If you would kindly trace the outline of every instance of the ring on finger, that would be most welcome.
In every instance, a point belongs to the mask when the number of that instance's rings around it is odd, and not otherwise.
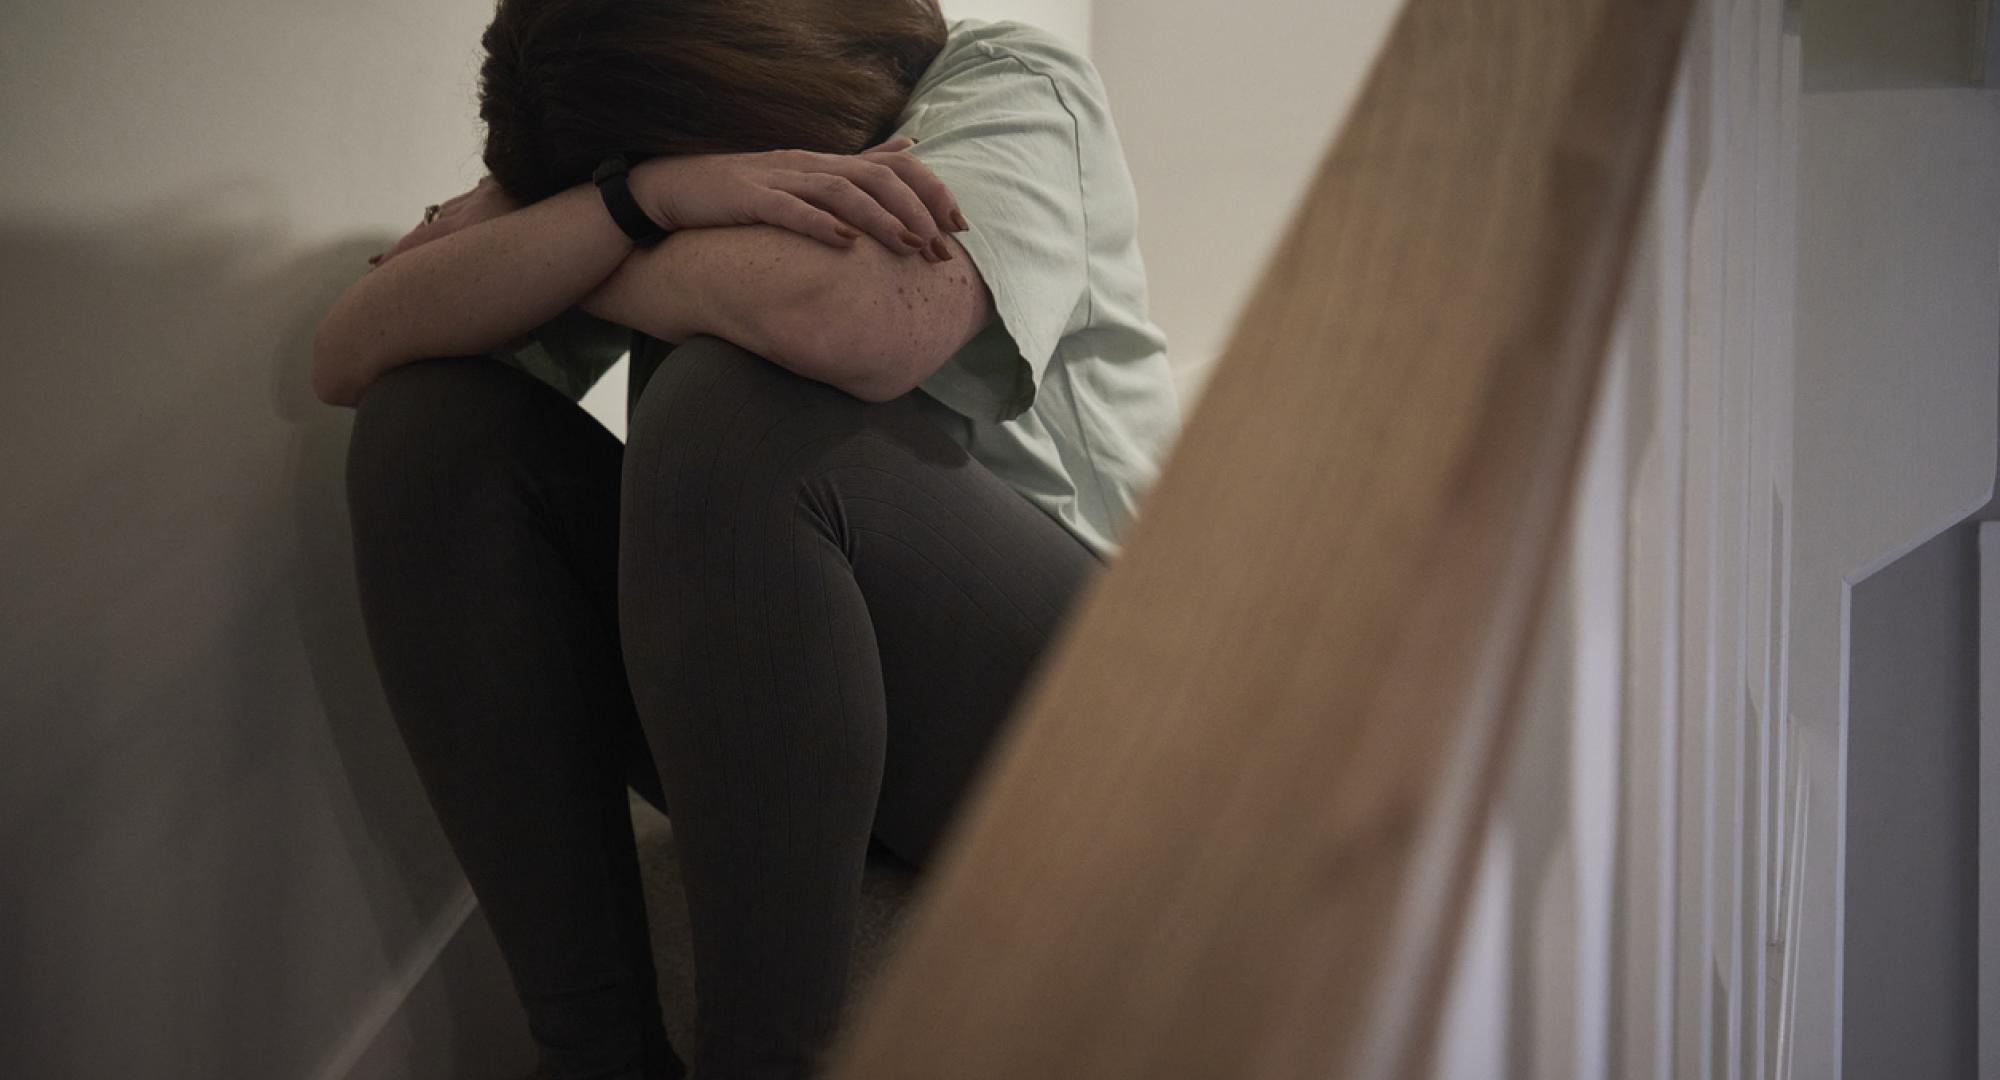
[[[441,210],[441,204],[431,204],[425,208],[423,219],[423,224],[429,224],[433,222]]]

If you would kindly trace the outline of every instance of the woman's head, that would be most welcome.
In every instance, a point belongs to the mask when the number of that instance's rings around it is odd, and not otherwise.
[[[597,163],[612,152],[652,155],[796,148],[851,154],[887,136],[917,79],[941,49],[946,31],[934,0],[501,0],[484,35],[479,100],[487,132],[484,165],[509,195],[530,203],[587,180]]]

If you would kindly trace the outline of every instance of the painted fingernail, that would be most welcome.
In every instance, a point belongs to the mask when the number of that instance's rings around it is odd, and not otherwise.
[[[925,247],[925,243],[923,239],[913,232],[906,230],[902,234],[902,239],[905,244],[915,249],[921,250]]]
[[[965,231],[970,227],[961,212],[955,208],[951,212],[951,219],[956,231]]]
[[[947,261],[954,257],[941,236],[931,240],[930,248],[938,257],[939,261]]]

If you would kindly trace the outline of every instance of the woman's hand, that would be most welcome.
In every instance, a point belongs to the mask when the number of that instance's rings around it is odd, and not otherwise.
[[[388,250],[370,260],[371,265],[379,266],[401,253],[466,227],[520,209],[521,204],[508,195],[490,175],[481,179],[473,189],[443,203],[439,213],[430,221],[420,223]]]
[[[906,152],[915,141],[901,136],[851,156],[797,150],[657,157],[636,164],[629,177],[636,200],[655,222],[669,230],[767,223],[836,247],[850,246],[863,231],[895,252],[922,254],[933,263],[954,257],[942,238],[944,231],[963,231],[967,226],[949,190],[921,161]]]

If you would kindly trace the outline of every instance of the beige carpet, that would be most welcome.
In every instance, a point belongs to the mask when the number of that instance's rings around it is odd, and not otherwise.
[[[633,796],[632,807],[662,1005],[669,1036],[684,1058],[691,1054],[694,1044],[692,1033],[694,984],[686,906],[668,820],[650,805]],[[865,873],[861,914],[857,929],[856,966],[847,1001],[854,1003],[880,964],[892,940],[903,906],[916,881],[912,873],[897,864],[871,858]]]

